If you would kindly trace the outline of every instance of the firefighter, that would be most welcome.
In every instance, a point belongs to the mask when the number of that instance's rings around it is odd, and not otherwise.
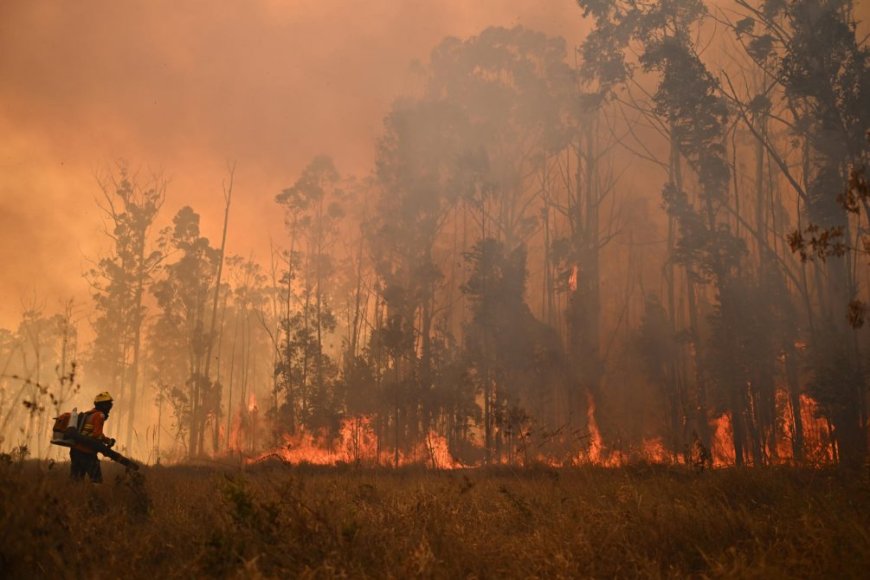
[[[96,440],[110,447],[114,446],[115,439],[107,437],[103,432],[103,427],[113,405],[113,397],[107,392],[102,392],[94,398],[94,409],[87,412],[80,431],[81,435]],[[70,448],[71,470],[71,477],[76,480],[83,480],[86,474],[93,483],[102,483],[102,477],[100,463],[96,451],[81,444],[77,444]]]

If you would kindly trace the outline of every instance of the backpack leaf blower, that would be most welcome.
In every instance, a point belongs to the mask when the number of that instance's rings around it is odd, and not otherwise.
[[[64,413],[55,418],[51,442],[52,444],[67,447],[72,447],[77,444],[81,445],[105,456],[129,469],[138,470],[140,465],[112,449],[103,442],[81,434],[81,430],[87,415],[86,413],[78,413],[75,408],[71,413]]]

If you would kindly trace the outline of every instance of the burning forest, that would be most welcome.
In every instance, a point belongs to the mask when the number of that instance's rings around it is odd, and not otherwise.
[[[461,499],[475,486],[534,520],[533,489],[552,481],[577,498],[576,477],[587,477],[617,504],[643,513],[640,496],[686,482],[687,489],[770,486],[769,478],[828,477],[854,498],[867,497],[870,332],[865,322],[870,280],[870,75],[866,5],[854,0],[581,0],[452,2],[229,2],[213,11],[195,3],[141,2],[116,6],[12,1],[0,8],[0,128],[0,258],[7,273],[0,285],[0,465],[9,491],[32,476],[46,495],[68,453],[51,434],[64,412],[89,410],[96,393],[109,396],[111,447],[145,467],[119,474],[114,492],[136,517],[149,518],[159,503],[149,478],[201,487],[196,469],[228,474],[218,493],[230,511],[208,517],[245,526],[248,534],[222,551],[206,551],[189,574],[326,574],[323,562],[352,575],[514,575],[499,566],[446,565],[435,536],[420,536],[401,565],[385,557],[369,570],[342,550],[363,521],[325,507],[317,482],[360,487],[351,502],[365,512],[383,492],[401,505],[403,476],[447,485]],[[678,555],[657,569],[642,558],[622,569],[599,564],[550,568],[522,567],[523,575],[742,575],[770,554],[763,550],[739,564]],[[284,517],[309,523],[312,539],[334,524],[346,530],[312,549],[341,559],[256,560]],[[644,480],[633,492],[609,487],[622,474]],[[866,533],[850,540],[864,564],[870,551]],[[268,500],[283,472],[302,479]],[[526,479],[520,492],[499,481],[507,472]],[[799,560],[794,556],[770,569],[781,575]],[[809,575],[835,570],[820,559]],[[778,541],[759,530],[759,546]],[[865,502],[855,525],[869,519]]]

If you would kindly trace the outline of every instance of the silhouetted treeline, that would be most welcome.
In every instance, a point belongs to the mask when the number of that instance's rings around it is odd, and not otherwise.
[[[125,444],[158,458],[259,451],[282,445],[282,436],[310,435],[327,449],[362,416],[376,437],[378,461],[398,463],[437,435],[462,462],[574,461],[631,457],[657,441],[671,458],[690,460],[693,446],[722,447],[736,465],[799,461],[861,462],[867,455],[867,332],[864,323],[868,213],[867,163],[870,98],[867,43],[857,33],[853,2],[839,0],[743,1],[712,5],[697,1],[579,0],[578,13],[591,27],[577,53],[562,40],[520,27],[488,29],[469,39],[447,38],[433,49],[418,93],[398,99],[385,118],[372,172],[363,178],[342,174],[330,156],[317,156],[274,197],[285,218],[286,237],[272,241],[267,258],[242,257],[201,235],[198,212],[185,206],[158,232],[166,182],[133,175],[123,166],[100,184],[109,250],[88,272],[95,298],[90,319],[96,338],[78,357],[88,381],[118,394]],[[46,383],[45,360],[63,360],[55,374],[65,377],[71,361],[69,315],[49,318],[34,308],[16,332],[3,332],[0,363],[35,382]],[[23,388],[4,371],[1,418],[9,440],[32,441],[34,429],[12,436],[11,418],[27,400],[32,424],[50,389]],[[232,170],[225,188],[224,241],[231,222]]]

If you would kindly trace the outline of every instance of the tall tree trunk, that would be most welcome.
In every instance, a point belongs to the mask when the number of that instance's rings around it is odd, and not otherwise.
[[[596,410],[601,409],[600,381],[602,376],[600,338],[600,250],[599,211],[601,200],[600,178],[599,174],[597,138],[598,118],[596,114],[587,130],[586,184],[586,222],[584,228],[586,232],[585,271],[582,277],[586,299],[585,307],[587,323],[588,354],[591,374],[588,378],[588,386],[593,394]],[[599,419],[598,424],[603,424]]]
[[[792,411],[792,423],[791,427],[792,435],[792,449],[794,461],[798,463],[802,463],[804,459],[804,431],[801,408],[799,373],[797,355],[797,350],[792,343],[786,347],[785,363],[786,375],[788,386],[789,401]]]
[[[229,168],[229,184],[224,187],[225,209],[221,243],[217,268],[209,331],[207,341],[204,372],[202,378],[206,389],[211,390],[211,380],[210,373],[216,326],[221,283],[228,227],[228,221],[232,195],[235,166]],[[202,454],[207,409],[201,409],[200,413],[194,419],[198,424],[196,444],[195,449],[192,445],[191,454]],[[218,419],[219,408],[214,410],[216,423]],[[220,396],[217,399],[219,407]],[[198,400],[199,405],[203,403]]]
[[[735,386],[731,388],[730,402],[732,434],[732,439],[735,455],[735,463],[738,468],[744,465],[744,420],[743,411],[745,407],[744,397],[741,390]]]
[[[226,442],[226,449],[230,451],[232,430],[232,412],[233,390],[235,375],[235,368],[236,348],[238,341],[238,333],[241,314],[237,305],[235,313],[234,329],[233,336],[230,359],[228,392],[227,403]]]
[[[133,325],[133,356],[131,366],[130,395],[126,439],[127,448],[132,451],[134,424],[137,405],[138,381],[140,366],[141,338],[141,332],[143,324],[142,304],[146,274],[145,265],[145,231],[143,237],[140,241],[138,256],[138,268],[134,298],[132,321]]]
[[[293,275],[293,257],[295,249],[296,233],[296,222],[295,217],[291,227],[290,246],[287,261],[287,274],[286,297],[284,308],[284,324],[286,339],[286,346],[284,354],[284,362],[287,384],[287,404],[289,412],[288,420],[289,420],[288,430],[289,434],[295,434],[299,424],[297,413],[297,398],[293,383],[292,362],[292,332],[291,325],[292,321]]]
[[[431,331],[434,306],[434,292],[433,283],[426,281],[421,307],[421,326],[420,333],[421,341],[420,364],[420,376],[419,389],[421,401],[420,410],[420,419],[422,435],[427,438],[430,430],[430,422],[432,410],[430,406],[430,394],[432,386],[432,364]],[[432,263],[431,247],[428,247],[425,259],[427,263]]]
[[[218,361],[216,377],[215,381],[216,391],[214,398],[217,407],[213,421],[212,448],[213,453],[218,453],[220,448],[220,428],[221,424],[219,411],[222,405],[222,400],[223,390],[221,378],[221,355],[224,330],[224,326],[227,309],[228,296],[229,292],[224,294],[221,310],[221,321],[218,334]]]

